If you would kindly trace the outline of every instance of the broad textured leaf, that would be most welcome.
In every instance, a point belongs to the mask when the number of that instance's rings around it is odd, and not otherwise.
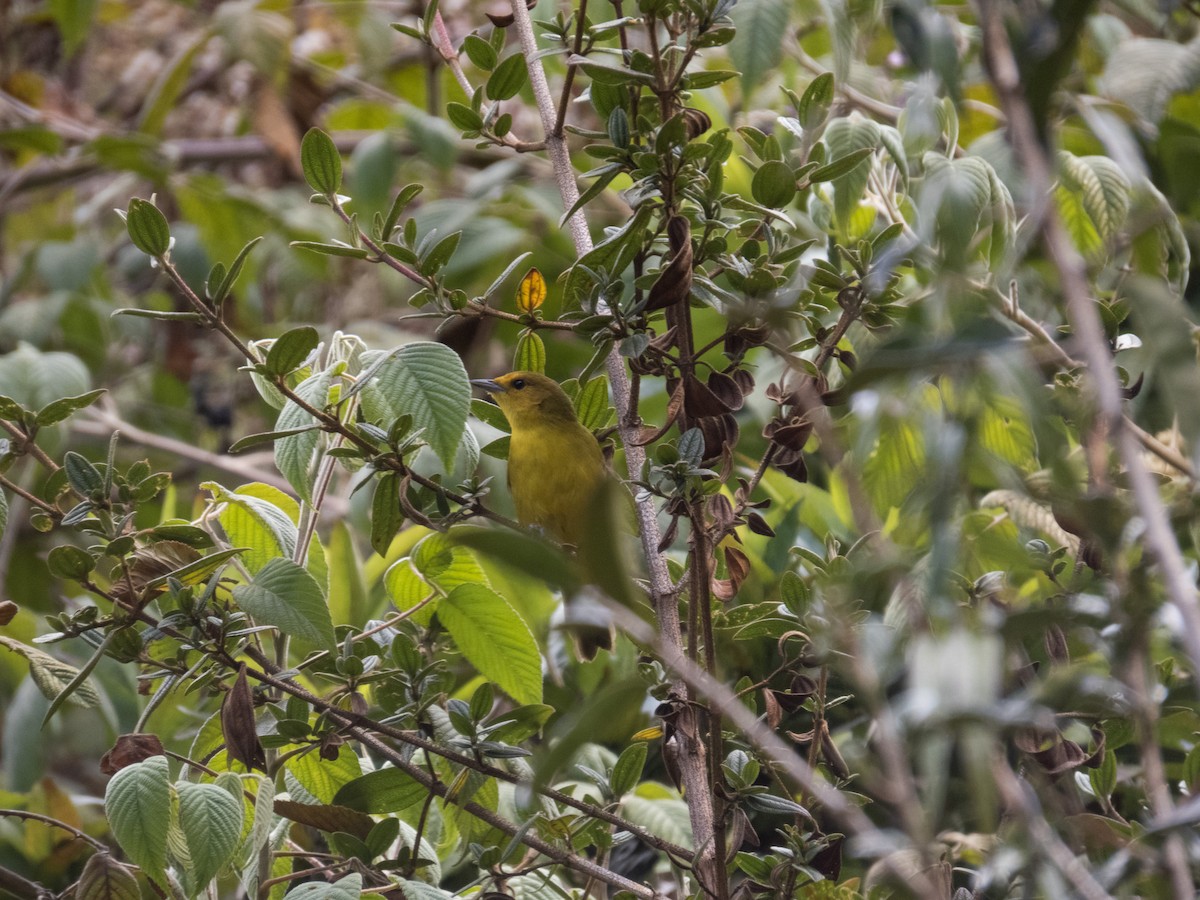
[[[1101,238],[1106,241],[1111,240],[1123,226],[1130,207],[1132,186],[1128,178],[1116,163],[1105,157],[1092,156],[1078,157],[1064,151],[1058,156],[1063,186],[1077,194],[1084,210],[1090,218]]]
[[[893,507],[898,507],[923,478],[925,457],[923,440],[918,430],[908,421],[888,420],[884,423],[876,446],[862,467],[862,478],[869,494],[878,509],[884,512]]]
[[[361,767],[358,757],[349,746],[341,745],[336,759],[325,759],[315,752],[310,752],[290,759],[286,764],[288,770],[306,791],[322,804],[332,804],[339,790],[344,786],[362,775]]]
[[[848,117],[834,119],[825,132],[825,142],[828,149],[827,158],[835,160],[848,156],[858,150],[877,147],[879,143],[879,129],[874,122],[855,113]],[[833,181],[835,215],[843,228],[862,197],[869,177],[871,163],[869,159],[863,159],[855,168]]]
[[[424,787],[401,770],[394,768],[384,768],[360,777],[342,786],[335,795],[333,802],[365,813],[380,814],[399,812],[422,802],[428,793]]]
[[[252,575],[261,570],[270,560],[280,557],[292,558],[298,536],[296,527],[288,513],[269,500],[255,494],[251,490],[266,485],[248,485],[231,492],[215,482],[206,482],[201,487],[214,495],[214,501],[225,504],[217,519],[232,545],[247,548],[241,560]]]
[[[54,700],[79,675],[79,670],[38,649],[27,646],[14,639],[0,635],[0,645],[26,658],[29,664],[31,677],[41,692],[47,699]],[[100,705],[100,697],[90,683],[84,681],[68,697],[67,702],[77,706],[91,708]]]
[[[275,450],[275,465],[301,497],[308,501],[312,500],[313,479],[315,475],[314,455],[320,440],[320,432],[307,430],[276,441]],[[322,372],[311,376],[295,389],[295,394],[313,408],[320,410],[326,406],[331,379],[327,373]],[[286,431],[312,425],[316,420],[314,416],[294,401],[289,400],[277,418],[274,431]]]
[[[235,602],[261,624],[273,625],[285,634],[311,647],[334,649],[334,636],[333,627],[324,592],[312,574],[289,559],[277,558],[269,562],[255,575],[250,583],[236,586],[233,593]]]
[[[163,881],[167,858],[167,835],[171,820],[172,799],[167,759],[163,756],[155,756],[120,770],[108,783],[105,795],[105,810],[111,830],[126,855],[152,878]]]
[[[26,409],[38,410],[59,399],[84,395],[90,390],[90,376],[84,363],[76,356],[63,352],[41,352],[29,344],[20,343],[15,350],[0,356],[0,394],[10,398]]]
[[[543,340],[536,331],[529,330],[522,333],[518,340],[514,356],[514,371],[526,371],[544,373],[546,364],[546,349]]]
[[[448,469],[453,467],[456,453],[465,430],[470,409],[471,391],[466,371],[459,356],[446,345],[432,342],[414,342],[389,353],[363,353],[363,364],[371,374],[369,383],[362,391],[362,406],[368,421],[386,429],[402,414],[413,416],[414,427],[423,429],[423,437]]]
[[[331,884],[320,882],[309,882],[298,886],[289,891],[285,896],[289,900],[358,900],[362,887],[362,878],[360,874],[355,873],[346,876]]]
[[[180,782],[176,784],[179,805],[178,812],[179,826],[188,844],[190,863],[190,873],[197,888],[203,887],[225,866],[230,863],[241,839],[243,820],[243,806],[241,800],[217,785]]]
[[[141,900],[141,895],[136,878],[126,866],[116,861],[106,852],[97,852],[88,859],[74,892],[75,900]]]
[[[491,589],[479,584],[462,584],[440,600],[438,616],[467,660],[485,677],[493,681],[520,703],[539,703],[542,696],[541,659],[536,642],[527,625],[509,604]]]
[[[1194,89],[1200,78],[1200,46],[1194,41],[1189,45],[1181,45],[1172,41],[1150,38],[1135,38],[1121,42],[1108,58],[1100,84],[1101,93],[1111,99],[1121,102],[1149,122],[1156,123],[1162,118],[1171,96],[1177,92]]]
[[[342,833],[350,835],[363,841],[376,823],[367,815],[344,806],[321,804],[310,804],[276,798],[274,804],[274,811],[288,819],[330,833]]]
[[[1104,242],[1095,225],[1085,209],[1080,198],[1064,186],[1060,185],[1054,189],[1054,196],[1062,223],[1070,235],[1075,246],[1080,253],[1093,259],[1103,252]]]
[[[411,558],[402,558],[387,569],[383,578],[384,585],[388,595],[397,609],[402,612],[412,609],[423,602],[436,597],[437,590],[416,571]],[[425,626],[429,624],[436,609],[436,598],[410,616],[415,623]]]
[[[749,97],[767,73],[779,64],[788,29],[788,22],[792,4],[787,0],[740,0],[730,14],[737,32],[729,46],[730,59],[742,74],[743,94]]]
[[[685,847],[692,847],[692,838],[689,815],[685,801],[670,796],[665,789],[652,785],[644,785],[637,793],[624,797],[622,804],[622,815],[630,821],[663,838]],[[664,796],[646,797],[644,793],[660,793]]]

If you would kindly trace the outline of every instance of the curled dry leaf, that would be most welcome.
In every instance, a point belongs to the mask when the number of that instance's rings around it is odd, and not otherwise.
[[[669,220],[667,228],[669,244],[672,256],[650,289],[645,307],[647,311],[661,310],[687,300],[691,292],[693,273],[693,256],[689,222],[684,216],[674,216]]]
[[[730,375],[724,373],[712,371],[707,380],[708,389],[725,405],[727,411],[735,412],[743,408],[745,395],[738,381]]]
[[[134,733],[119,736],[115,744],[102,757],[99,764],[100,770],[104,775],[112,775],[124,768],[154,756],[164,755],[163,745],[157,735],[146,733]]]
[[[246,668],[243,663],[237,676],[222,702],[220,713],[221,726],[228,757],[242,763],[249,770],[258,769],[266,772],[266,760],[265,751],[257,734],[253,695],[246,676]]]
[[[0,626],[5,626],[11,622],[19,610],[19,606],[10,600],[0,601]]]
[[[689,141],[694,140],[712,127],[711,118],[704,112],[696,108],[688,107],[683,110],[683,117],[686,133]]]

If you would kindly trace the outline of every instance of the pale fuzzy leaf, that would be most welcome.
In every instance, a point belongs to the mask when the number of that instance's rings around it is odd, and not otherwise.
[[[415,428],[423,429],[423,436],[447,468],[453,468],[457,449],[462,439],[470,409],[471,392],[467,374],[459,356],[445,345],[432,342],[414,342],[388,354],[363,353],[363,363],[366,368],[363,379],[370,379],[362,393],[362,407],[368,421],[386,429],[402,414],[412,415]]]
[[[243,807],[240,797],[234,797],[219,785],[179,782],[176,786],[179,805],[179,826],[188,844],[190,860],[189,870],[195,886],[202,889],[231,860],[240,840],[243,821]]]
[[[282,438],[275,442],[275,458],[276,466],[300,496],[308,501],[312,501],[312,490],[315,473],[314,455],[321,438],[320,431],[312,430]],[[295,394],[313,408],[321,410],[325,407],[331,380],[329,375],[323,372],[309,377],[295,389]],[[315,422],[315,417],[295,402],[288,400],[276,421],[274,431],[285,431],[310,425]]]
[[[255,575],[250,583],[238,585],[233,592],[235,602],[261,624],[273,625],[285,634],[309,646],[330,649],[334,647],[334,631],[324,592],[312,574],[289,559],[279,558],[270,561]]]
[[[155,756],[119,770],[108,783],[105,795],[105,813],[114,836],[129,859],[139,866],[152,878],[162,881],[167,862],[167,835],[171,820],[172,801],[167,759],[163,756]]]

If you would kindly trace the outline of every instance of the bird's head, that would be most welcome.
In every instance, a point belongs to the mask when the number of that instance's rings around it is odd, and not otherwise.
[[[516,371],[491,379],[472,380],[471,384],[487,392],[502,410],[512,426],[516,428],[538,425],[556,421],[576,421],[577,417],[570,399],[557,382],[542,374],[525,371]]]

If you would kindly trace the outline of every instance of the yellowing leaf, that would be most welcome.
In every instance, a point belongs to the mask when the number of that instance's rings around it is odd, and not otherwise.
[[[531,314],[542,306],[546,298],[547,288],[544,278],[538,269],[534,267],[529,270],[521,280],[516,297],[516,306],[521,313]]]

